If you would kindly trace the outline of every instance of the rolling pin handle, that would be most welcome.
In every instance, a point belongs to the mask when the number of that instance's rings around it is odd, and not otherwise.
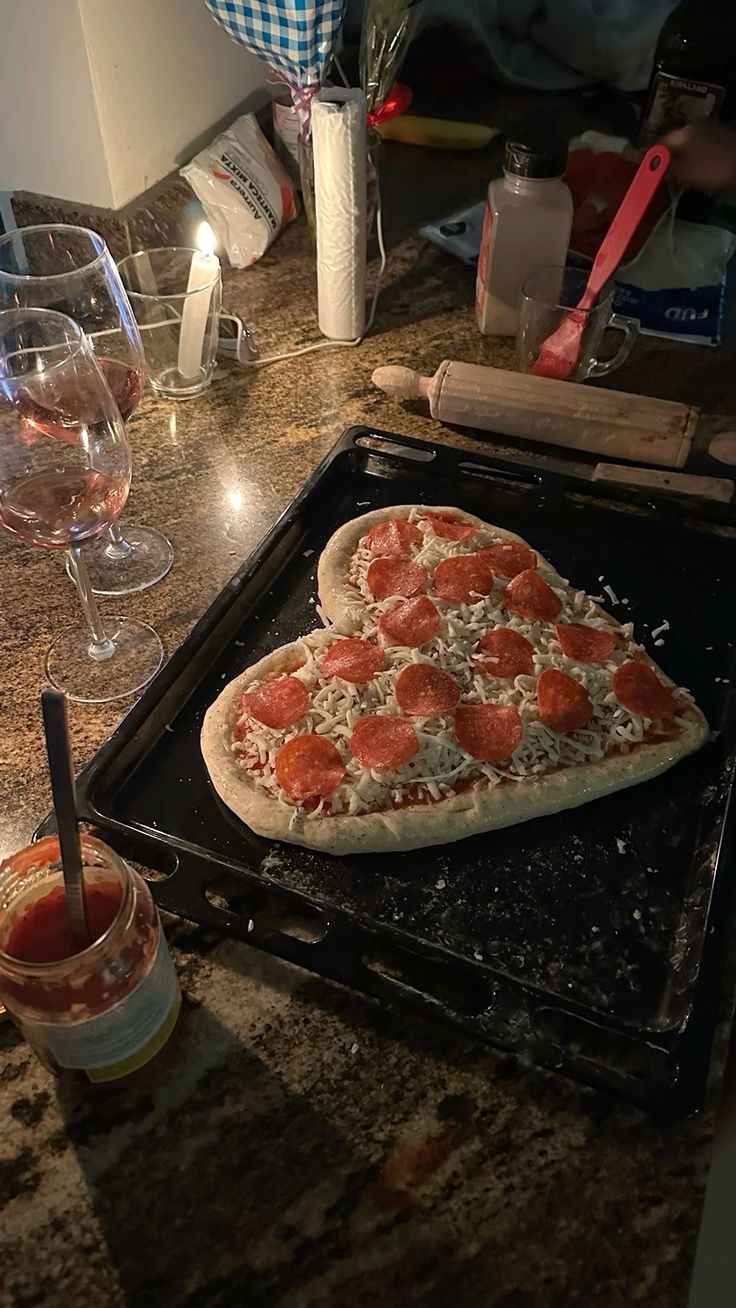
[[[423,377],[413,369],[396,365],[388,365],[376,369],[372,375],[372,382],[386,394],[393,397],[403,399],[415,399],[428,396],[432,378]]]

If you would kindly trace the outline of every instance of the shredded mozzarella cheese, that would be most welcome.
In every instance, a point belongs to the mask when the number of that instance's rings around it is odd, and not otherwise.
[[[310,694],[310,710],[287,729],[269,729],[244,714],[244,740],[233,742],[232,749],[263,789],[296,810],[305,811],[281,791],[274,774],[276,754],[291,737],[310,731],[327,737],[335,744],[347,768],[344,782],[325,800],[305,812],[312,820],[327,813],[355,815],[404,803],[440,800],[457,789],[459,783],[492,785],[533,779],[553,770],[600,759],[610,752],[626,752],[644,739],[649,721],[620,706],[610,687],[616,667],[634,652],[632,624],[613,628],[582,590],[571,590],[554,571],[543,563],[538,570],[563,603],[558,621],[582,622],[615,635],[618,644],[604,664],[578,664],[563,654],[552,623],[528,621],[507,613],[502,604],[507,580],[496,575],[493,593],[471,604],[451,604],[430,593],[442,619],[437,633],[419,649],[392,644],[377,625],[381,614],[400,600],[399,595],[376,602],[367,584],[366,573],[374,557],[361,539],[352,561],[348,578],[356,610],[363,614],[362,637],[376,641],[383,649],[387,668],[360,687],[322,672],[322,654],[303,645],[303,664],[291,674],[304,682]],[[403,715],[393,692],[398,674],[408,663],[432,661],[455,678],[461,687],[463,703],[492,703],[516,706],[523,724],[522,740],[510,758],[500,765],[481,762],[463,750],[454,738],[452,716],[411,717],[420,745],[412,759],[387,773],[363,767],[349,750],[350,735],[357,718],[369,713]],[[572,736],[558,734],[538,720],[536,684],[540,672],[551,667],[561,669],[585,687],[594,709],[590,723]],[[534,675],[504,680],[477,666],[476,650],[480,635],[497,626],[506,626],[522,634],[534,648]],[[429,576],[441,560],[472,552],[501,539],[484,527],[462,542],[439,537],[418,509],[409,516],[423,531],[423,543],[412,552],[412,560],[425,568]]]

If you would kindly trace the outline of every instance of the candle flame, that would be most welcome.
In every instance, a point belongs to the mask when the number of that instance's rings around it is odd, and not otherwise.
[[[202,221],[197,229],[196,242],[197,247],[204,255],[213,255],[215,251],[216,239],[213,231],[210,225],[207,221]]]

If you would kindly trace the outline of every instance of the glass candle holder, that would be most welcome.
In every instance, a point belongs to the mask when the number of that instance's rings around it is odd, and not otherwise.
[[[188,398],[201,394],[211,383],[216,361],[221,303],[221,273],[219,260],[215,254],[184,247],[161,247],[130,255],[120,261],[118,268],[139,327],[151,385],[158,394],[170,398]]]
[[[0,998],[44,1066],[54,1074],[90,1082],[116,1081],[136,1071],[158,1053],[176,1025],[181,999],[177,978],[152,896],[146,882],[108,847],[87,834],[81,840],[87,918],[91,942],[79,951],[69,928],[58,840],[50,836],[21,850],[0,864]]]

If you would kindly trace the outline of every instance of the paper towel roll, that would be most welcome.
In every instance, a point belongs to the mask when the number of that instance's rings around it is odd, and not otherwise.
[[[360,337],[365,329],[366,232],[366,102],[362,90],[333,88],[319,91],[312,101],[311,127],[313,139],[319,328],[328,339],[349,341]]]

